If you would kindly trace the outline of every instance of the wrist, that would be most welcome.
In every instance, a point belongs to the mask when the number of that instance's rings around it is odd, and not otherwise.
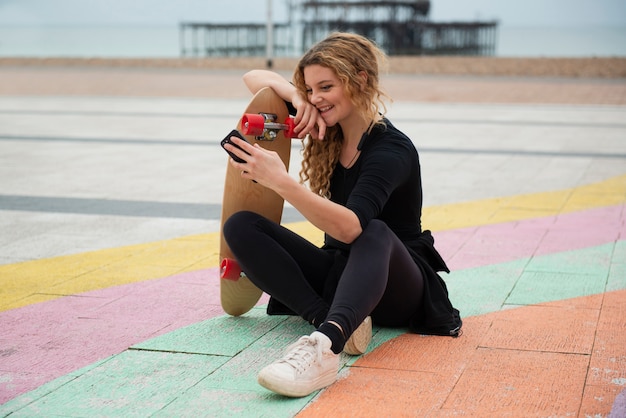
[[[284,199],[288,201],[292,195],[295,187],[300,187],[299,183],[293,178],[289,175],[288,171],[283,173],[275,184],[274,191]]]

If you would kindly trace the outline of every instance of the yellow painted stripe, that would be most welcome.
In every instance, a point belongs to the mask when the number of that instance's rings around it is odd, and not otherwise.
[[[516,221],[572,212],[601,207],[617,205],[626,202],[626,174],[597,183],[559,191],[528,194],[445,205],[424,208],[423,221],[424,228],[438,231]]]
[[[153,279],[184,272],[216,267],[219,261],[219,233],[210,233],[183,237],[174,239],[25,262],[0,266],[0,311],[54,299],[65,295],[76,294],[108,287]],[[594,184],[558,191],[522,195],[429,207],[424,209],[423,224],[425,228],[438,231],[521,220],[619,204],[626,202],[626,174]],[[298,222],[286,226],[317,244],[322,242],[322,232],[307,222]]]
[[[174,239],[114,248],[0,266],[0,311],[58,298],[65,295],[76,294],[108,287],[164,277],[179,273],[217,266],[219,242],[219,235],[214,233],[182,237]]]

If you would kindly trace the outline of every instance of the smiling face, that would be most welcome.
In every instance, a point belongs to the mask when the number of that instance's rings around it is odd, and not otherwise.
[[[320,114],[328,126],[333,126],[337,124],[344,125],[354,119],[356,114],[354,105],[346,93],[344,85],[332,69],[320,65],[314,64],[305,67],[303,72],[308,100],[319,110]]]

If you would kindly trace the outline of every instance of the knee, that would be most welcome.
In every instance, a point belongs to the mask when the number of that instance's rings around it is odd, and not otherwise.
[[[390,241],[389,240],[393,233],[386,223],[382,221],[377,219],[372,219],[368,224],[359,237],[353,244],[353,246],[358,242],[362,243],[366,245],[375,246],[377,245],[388,246]]]
[[[241,211],[233,214],[226,220],[222,228],[222,233],[225,240],[230,245],[234,237],[240,237],[247,232],[252,224],[258,219],[259,215],[253,212],[247,211]]]
[[[392,230],[388,227],[386,223],[378,219],[374,219],[369,222],[367,226],[361,234],[365,234],[376,237],[382,237],[387,235]]]

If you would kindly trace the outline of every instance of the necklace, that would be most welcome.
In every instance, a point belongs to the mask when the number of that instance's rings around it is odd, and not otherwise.
[[[354,163],[356,159],[360,152],[360,148],[359,150],[358,148],[356,152],[350,161],[344,168],[346,169],[350,169]]]
[[[345,167],[347,169],[351,168],[357,158],[357,157],[360,153],[365,141],[368,136],[368,134],[369,128],[368,130],[364,132],[357,146],[357,150],[354,155],[350,161]]]

